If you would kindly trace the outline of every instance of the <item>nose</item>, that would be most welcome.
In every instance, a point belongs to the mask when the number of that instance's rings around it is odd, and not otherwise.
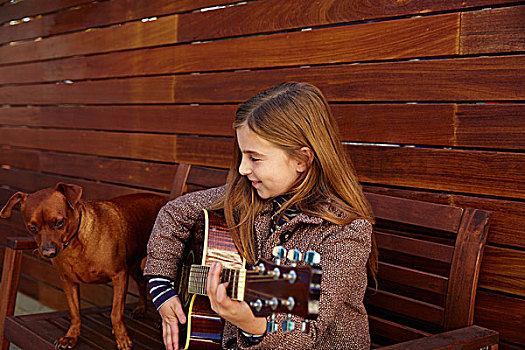
[[[55,245],[51,243],[47,242],[49,243],[44,243],[42,249],[42,255],[47,258],[54,258],[57,254],[57,250]]]
[[[239,171],[240,175],[245,176],[250,174],[251,173],[251,169],[247,163],[244,156],[243,156],[240,163],[238,171]]]

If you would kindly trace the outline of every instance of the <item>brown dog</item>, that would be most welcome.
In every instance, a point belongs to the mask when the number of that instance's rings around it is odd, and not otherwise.
[[[60,183],[54,188],[48,188],[29,194],[18,192],[14,194],[0,212],[0,218],[10,218],[13,207],[19,203],[27,228],[34,236],[43,256],[51,259],[62,281],[71,315],[71,324],[67,334],[55,342],[57,349],[71,348],[76,344],[81,325],[79,299],[79,283],[100,283],[113,282],[113,301],[111,318],[118,349],[131,349],[132,342],[123,322],[124,306],[129,274],[136,280],[140,291],[139,303],[133,313],[138,316],[146,311],[146,284],[140,268],[141,261],[146,255],[146,247],[149,235],[160,207],[167,201],[166,197],[149,194],[135,194],[118,197],[108,201],[81,201],[82,188],[76,185]]]

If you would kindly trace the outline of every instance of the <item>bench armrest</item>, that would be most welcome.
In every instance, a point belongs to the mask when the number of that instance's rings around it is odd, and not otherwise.
[[[493,330],[474,325],[472,326],[466,327],[438,334],[409,341],[381,348],[387,350],[405,350],[416,349],[420,350],[429,349],[456,349],[471,350],[487,347],[490,349],[497,349],[497,345],[499,342],[499,333]]]
[[[29,236],[25,237],[7,237],[6,240],[6,246],[14,250],[25,250],[36,249],[37,247],[36,241],[32,237]]]

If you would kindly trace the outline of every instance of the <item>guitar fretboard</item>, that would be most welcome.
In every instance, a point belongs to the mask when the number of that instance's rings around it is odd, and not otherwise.
[[[220,278],[220,283],[229,282],[227,289],[228,295],[233,299],[241,301],[244,299],[244,294],[246,279],[246,269],[233,269],[223,268]],[[190,269],[188,284],[188,292],[191,294],[207,295],[207,278],[210,267],[201,265],[192,265]]]

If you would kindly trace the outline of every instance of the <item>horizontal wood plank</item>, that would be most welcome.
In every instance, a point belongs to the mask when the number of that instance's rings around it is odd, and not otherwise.
[[[325,28],[307,31],[223,40],[198,44],[191,44],[121,52],[106,54],[0,67],[0,84],[17,83],[51,82],[66,80],[79,80],[125,76],[181,73],[264,68],[396,59],[419,57],[453,55],[458,53],[459,14],[448,14],[438,16]],[[104,29],[91,32],[70,34],[80,38],[55,38],[69,42],[61,51],[52,38],[16,46],[0,48],[0,56],[5,51],[4,60],[0,57],[0,63],[13,63],[20,56],[22,61],[30,61],[90,53],[90,48],[94,53],[166,44],[175,40],[176,15],[156,20],[156,28],[144,27],[144,23],[123,25],[122,29],[129,39],[112,33],[121,29],[107,28],[108,34],[103,33]],[[99,42],[103,34],[105,47]],[[414,31],[422,34],[413,36]],[[138,30],[128,29],[132,26]]]
[[[71,7],[90,3],[94,0],[55,0],[51,1],[29,0],[25,0],[16,3],[3,5],[0,12],[0,25],[9,20],[15,20],[23,18],[52,12],[67,9]]]
[[[52,129],[21,129],[0,128],[0,138],[2,143],[14,146],[32,148],[105,156],[174,162],[177,157],[176,153],[177,135],[162,135],[135,133],[102,132]]]
[[[147,0],[115,0],[110,2],[92,2],[65,12],[53,13],[36,18],[29,22],[24,22],[17,25],[0,27],[0,43],[53,35],[102,26],[106,26],[139,19],[190,11],[211,6],[224,5],[237,2],[225,0],[221,1],[213,0],[181,0],[177,1],[167,0],[156,0],[154,6]]]
[[[140,192],[150,192],[163,194],[158,192],[104,183],[87,180],[33,172],[21,170],[16,170],[0,169],[0,183],[9,183],[13,191],[13,195],[17,191],[30,192],[34,192],[43,188],[50,187],[55,187],[56,183],[60,182],[73,183],[83,187],[83,197],[86,199],[109,199],[117,196]]]
[[[461,15],[461,33],[460,40],[461,54],[499,53],[510,52],[519,52],[525,50],[525,5],[503,8],[489,9],[481,11],[468,12]]]
[[[400,313],[411,317],[438,325],[442,325],[443,321],[443,308],[438,306],[405,297],[404,296],[379,290],[375,290],[372,288],[368,288],[368,292],[365,296],[364,301],[366,304],[370,305],[391,311]]]
[[[169,192],[176,169],[175,165],[119,159],[70,154],[42,152],[23,149],[7,149],[0,152],[0,164],[8,165],[9,167],[67,176],[109,182],[109,183],[127,185],[142,188],[154,189]]]
[[[383,250],[389,250],[423,258],[446,263],[450,263],[452,261],[452,257],[454,253],[454,247],[442,244],[406,237],[386,233],[376,230],[375,235],[378,249]]]
[[[361,181],[370,183],[454,192],[498,196],[521,199],[525,198],[524,169],[525,164],[524,155],[520,153],[453,150],[419,148],[405,147],[389,147],[357,146],[347,145],[347,150],[355,166]],[[507,164],[514,164],[510,168]]]
[[[438,12],[504,3],[514,3],[519,1],[485,0],[478,1],[474,0],[463,1],[459,0],[440,1],[426,0],[396,2],[387,0],[376,0],[364,2],[352,1],[324,0],[320,2],[315,0],[304,0],[300,2],[276,0],[265,0],[267,1],[249,2],[241,6],[225,8],[220,11],[212,11],[201,13],[187,13],[179,23],[179,40],[184,41],[204,40],[216,38],[272,32],[307,27],[323,26],[349,22],[376,20],[400,16],[428,14],[434,12]]]
[[[457,106],[456,116],[454,120],[455,134],[454,146],[518,149],[522,150],[525,149],[525,114],[525,104],[509,104],[479,105],[466,104]]]
[[[525,113],[525,104],[335,104],[331,107],[338,124],[343,141],[474,147],[517,149],[525,149],[525,120],[519,117]],[[0,124],[14,126],[29,126],[38,127],[130,131],[205,135],[212,136],[233,136],[232,124],[237,105],[164,105],[160,106],[143,106],[25,107],[0,108]]]
[[[393,322],[376,317],[370,314],[368,317],[369,318],[370,330],[372,337],[375,335],[379,335],[399,342],[407,341],[430,335],[431,334],[417,329],[406,326]]]
[[[508,293],[525,297],[525,251],[496,247],[488,245],[485,249],[481,265],[481,269],[479,281],[479,287],[485,288],[490,290]]]
[[[458,229],[461,221],[463,210],[459,208],[452,207],[423,202],[416,202],[397,197],[384,196],[371,193],[367,193],[366,197],[374,209],[374,214],[377,219],[388,220],[427,228],[455,233]]]
[[[168,44],[176,42],[178,15],[161,17],[154,21],[140,21],[125,23],[120,26],[103,28],[91,31],[86,31],[50,37],[39,41],[26,42],[13,46],[0,46],[0,64],[34,61],[38,60],[89,54],[96,52],[104,52],[138,48],[142,47]]]
[[[486,291],[479,290],[477,294],[474,321],[475,324],[486,328],[498,330],[501,340],[517,344],[523,344],[523,329],[525,329],[525,313],[522,311],[525,310],[525,300],[522,298],[515,298]]]
[[[262,90],[285,81],[306,81],[317,85],[326,95],[330,101],[470,101],[517,101],[525,99],[525,91],[521,88],[524,82],[525,55],[518,56],[428,60],[416,62],[402,62],[268,70],[181,75],[89,81],[66,84],[49,84],[0,87],[0,103],[12,105],[82,104],[171,103],[236,103],[246,100]]]
[[[473,325],[466,327],[460,328],[415,340],[389,346],[385,350],[427,349],[478,349],[489,348],[493,346],[498,347],[499,341],[498,332],[493,330]]]
[[[194,134],[217,136],[233,136],[233,130],[232,126],[237,105],[175,105],[143,106],[110,106],[56,107],[52,106],[44,107],[22,107],[0,108],[0,124],[5,125],[59,128],[88,129],[114,131],[129,131],[163,133]],[[432,108],[427,112],[421,112],[429,115],[435,113]],[[378,112],[387,110],[387,108],[380,108]]]
[[[383,262],[379,262],[378,274],[378,278],[410,286],[416,288],[421,289],[443,295],[446,294],[447,288],[448,278],[434,274],[424,272]]]

